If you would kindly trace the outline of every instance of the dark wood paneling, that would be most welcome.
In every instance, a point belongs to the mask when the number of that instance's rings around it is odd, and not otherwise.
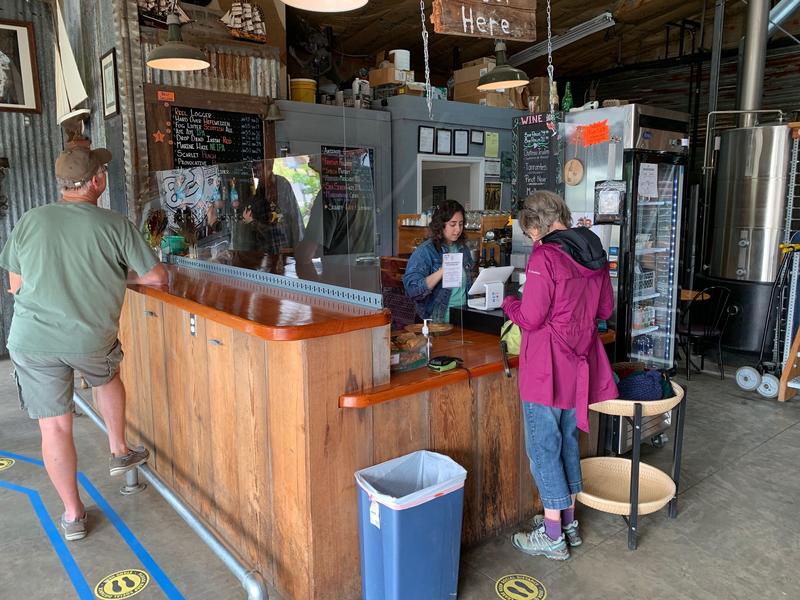
[[[358,513],[354,472],[372,464],[373,448],[372,416],[370,411],[341,410],[338,405],[339,390],[352,390],[373,383],[372,331],[364,330],[306,341],[305,359],[308,371],[307,384],[307,413],[310,475],[313,577],[311,595],[316,598],[333,600],[358,597],[360,592],[359,566]]]
[[[269,447],[272,472],[274,579],[276,587],[287,598],[310,598],[312,564],[309,549],[312,544],[310,513],[310,500],[308,492],[310,473],[306,436],[306,391],[303,383],[306,378],[306,365],[303,355],[305,342],[267,342]]]
[[[513,522],[517,516],[519,508],[519,480],[522,475],[518,467],[521,438],[518,426],[520,415],[516,382],[501,374],[484,377],[474,382],[477,400],[478,426],[475,432],[478,443],[478,459],[480,500],[479,517],[480,529],[477,535],[484,537]]]
[[[468,382],[461,382],[443,388],[439,388],[430,392],[431,425],[431,449],[449,456],[467,470],[464,494],[464,513],[462,529],[462,540],[467,543],[477,540],[480,529],[480,468],[477,456],[477,440],[475,434],[478,426],[474,395]]]
[[[190,335],[190,314],[165,303],[164,318],[164,336],[166,347],[170,349],[169,364],[167,371],[167,382],[170,392],[169,415],[171,427],[173,467],[176,489],[211,525],[215,524],[211,499],[213,492],[213,469],[208,458],[211,443],[209,422],[208,381],[205,322],[201,317],[196,317],[196,335]]]
[[[240,375],[232,343],[233,333],[231,329],[207,320],[206,329],[208,384],[208,401],[209,411],[207,416],[211,452],[206,455],[206,460],[211,465],[213,486],[213,504],[216,528],[233,547],[240,547],[242,525],[240,512],[239,486],[238,437],[235,401],[231,403],[235,388],[235,379]]]
[[[234,331],[232,335],[233,354],[236,359],[236,376],[234,382],[234,397],[237,440],[235,444],[238,479],[241,535],[244,555],[257,565],[266,579],[273,583],[274,564],[272,538],[272,502],[273,482],[269,460],[269,440],[266,343],[258,338]],[[276,398],[277,403],[283,398]]]
[[[409,396],[398,400],[377,405],[372,409],[373,427],[373,463],[377,464],[416,451],[430,448],[430,400],[428,391],[414,396]]]

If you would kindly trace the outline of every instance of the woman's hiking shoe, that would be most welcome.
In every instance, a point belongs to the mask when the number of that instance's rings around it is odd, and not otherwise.
[[[142,447],[130,451],[125,455],[117,457],[112,455],[109,461],[110,475],[113,476],[121,474],[146,462],[150,455],[149,451]]]
[[[552,540],[545,532],[544,525],[530,532],[518,532],[512,536],[512,544],[524,553],[535,556],[541,555],[554,560],[567,560],[570,556],[567,544],[563,535],[556,540]]]
[[[562,531],[567,542],[570,547],[576,547],[582,545],[582,538],[580,537],[578,520],[575,520],[567,526],[562,526]],[[532,523],[533,529],[537,529],[544,524],[544,515],[538,514],[534,516]]]

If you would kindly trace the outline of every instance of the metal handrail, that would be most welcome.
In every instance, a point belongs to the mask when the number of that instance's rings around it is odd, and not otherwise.
[[[223,563],[239,581],[247,594],[248,600],[268,600],[269,596],[262,575],[231,549],[216,535],[190,507],[185,504],[147,464],[142,464],[138,468],[152,486]],[[74,392],[73,399],[75,403],[103,432],[107,434],[107,429],[100,415],[78,394]],[[138,482],[137,477],[137,468],[126,473],[128,487],[135,487]]]

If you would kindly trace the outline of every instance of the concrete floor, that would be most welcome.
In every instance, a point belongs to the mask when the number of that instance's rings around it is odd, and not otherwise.
[[[800,525],[795,504],[800,491],[797,458],[800,454],[800,400],[782,405],[739,390],[731,379],[724,381],[710,373],[693,375],[690,383],[678,519],[668,520],[663,511],[640,519],[639,550],[628,552],[626,527],[621,519],[578,507],[585,545],[573,551],[570,561],[556,562],[521,554],[509,544],[510,530],[462,552],[459,592],[460,600],[489,600],[496,597],[495,581],[506,574],[521,573],[538,579],[546,588],[548,599],[634,600],[713,599],[763,599],[800,598]],[[61,547],[46,536],[48,518],[57,533],[60,504],[41,467],[20,459],[12,468],[0,472],[0,542],[0,599],[43,598],[93,598],[92,588],[109,572],[144,567],[154,578],[136,598],[236,599],[246,597],[235,579],[152,489],[128,498],[117,493],[122,480],[108,478],[106,439],[86,417],[76,420],[76,436],[81,470],[97,490],[95,499],[85,494],[90,511],[90,537]],[[37,425],[19,410],[9,362],[0,360],[0,454],[41,459]],[[666,469],[671,461],[671,442],[664,450],[643,446],[643,460]],[[32,508],[37,491],[46,509],[38,517]],[[79,595],[67,572],[85,588]],[[62,565],[71,557],[75,564],[70,570]]]

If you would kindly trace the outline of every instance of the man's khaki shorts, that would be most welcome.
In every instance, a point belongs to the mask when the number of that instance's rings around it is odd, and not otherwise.
[[[86,356],[63,357],[39,354],[28,354],[10,351],[10,356],[15,368],[15,373],[19,394],[21,408],[28,411],[30,418],[37,419],[65,415],[73,410],[73,399],[75,372],[82,374],[91,387],[99,387],[110,381],[117,373],[123,354],[120,343],[118,339],[109,351]]]

